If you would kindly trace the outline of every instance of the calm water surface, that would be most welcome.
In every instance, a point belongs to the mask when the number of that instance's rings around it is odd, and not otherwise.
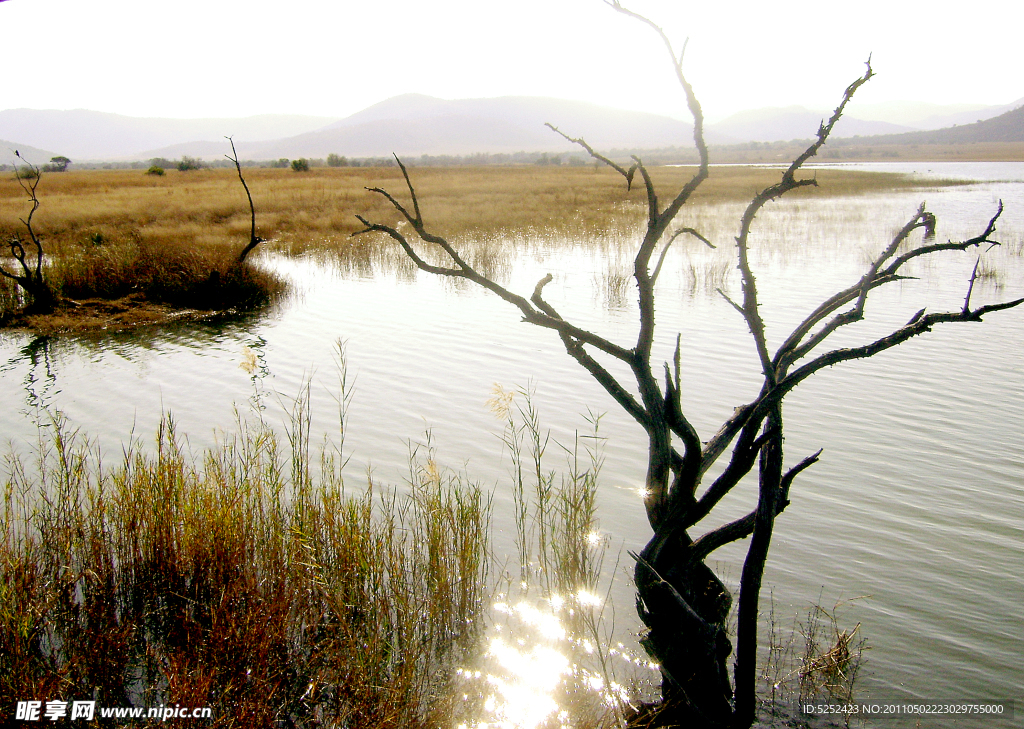
[[[490,294],[389,265],[355,269],[342,263],[269,259],[296,282],[297,294],[272,314],[220,324],[194,324],[126,334],[39,341],[18,333],[0,338],[0,434],[17,452],[30,453],[44,410],[61,410],[112,457],[130,436],[150,438],[163,411],[171,412],[196,453],[218,442],[260,403],[269,422],[284,422],[292,398],[311,381],[315,436],[337,433],[335,341],[343,338],[355,391],[345,440],[350,481],[360,483],[368,469],[381,481],[402,484],[410,450],[430,430],[441,461],[494,488],[500,545],[511,546],[510,501],[498,422],[485,405],[496,382],[508,389],[530,386],[552,440],[568,445],[588,409],[607,413],[601,422],[606,458],[600,494],[600,526],[615,550],[637,550],[650,535],[637,490],[643,482],[646,446],[642,433],[562,350],[556,336],[521,323],[516,311]],[[1024,314],[1015,311],[990,314],[984,324],[948,325],[882,356],[819,373],[787,399],[787,455],[791,463],[823,447],[823,458],[794,485],[792,504],[780,518],[766,576],[784,623],[816,603],[827,606],[856,597],[839,611],[850,626],[859,622],[871,645],[860,691],[862,699],[940,702],[1024,699],[1024,450]],[[977,284],[973,304],[1024,296],[1024,164],[863,166],[979,180],[971,186],[876,198],[778,203],[760,216],[753,251],[770,339],[775,345],[821,298],[855,281],[869,259],[925,200],[940,219],[939,238],[964,238],[981,231],[1001,197],[1007,208],[1000,226],[1005,247],[988,254],[997,272]],[[718,252],[682,247],[668,261],[658,289],[659,358],[668,359],[677,330],[683,334],[684,400],[692,421],[706,440],[739,404],[755,395],[759,383],[755,352],[741,320],[726,302],[706,289],[721,285],[739,296],[730,245],[739,206],[721,206],[680,220],[698,226],[720,244]],[[556,277],[545,293],[564,316],[629,346],[635,338],[635,290],[613,285],[630,268],[630,248],[507,240],[499,268],[512,289],[527,293],[548,270]],[[975,258],[973,254],[951,254],[914,270],[920,278],[869,298],[868,321],[850,328],[836,344],[850,345],[901,325],[919,308],[959,310]],[[635,622],[628,580],[616,583],[617,627],[625,642]],[[722,504],[721,523],[751,509],[755,488],[750,484]],[[722,552],[719,567],[729,580],[738,578],[741,551]],[[1012,722],[966,720],[941,725],[1013,726]],[[240,367],[249,349],[258,359],[253,375]],[[552,469],[564,463],[553,447]]]

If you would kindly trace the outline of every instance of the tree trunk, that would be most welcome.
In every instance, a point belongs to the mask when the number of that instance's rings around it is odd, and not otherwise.
[[[635,716],[631,726],[682,726],[703,729],[729,726],[732,714],[732,694],[726,662],[732,650],[725,624],[732,601],[731,595],[712,570],[702,562],[692,562],[685,550],[692,542],[684,530],[674,529],[670,522],[652,538],[638,558],[635,575],[638,592],[637,610],[648,630],[640,643],[660,665],[662,674],[662,703]]]

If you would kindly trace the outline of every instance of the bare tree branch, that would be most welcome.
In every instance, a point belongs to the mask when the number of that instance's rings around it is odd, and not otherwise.
[[[827,123],[823,121],[819,128],[816,139],[803,153],[798,156],[784,173],[780,182],[761,191],[750,203],[742,216],[740,232],[736,239],[738,263],[740,267],[743,296],[742,313],[753,338],[764,375],[769,382],[775,382],[776,374],[768,350],[764,323],[760,315],[755,277],[749,263],[748,248],[749,233],[757,213],[769,202],[798,187],[818,185],[816,179],[796,179],[795,175],[802,165],[824,145],[833,128],[856,91],[874,75],[868,58],[864,75],[849,85],[845,91],[842,99]]]
[[[0,274],[16,282],[31,298],[30,309],[39,312],[49,312],[54,308],[56,298],[45,278],[43,271],[44,247],[33,226],[33,217],[41,204],[37,194],[37,189],[41,179],[41,171],[21,156],[19,151],[15,150],[15,178],[28,197],[30,208],[27,217],[19,219],[25,227],[29,240],[34,247],[35,264],[30,264],[26,257],[31,254],[26,249],[25,244],[20,235],[16,233],[7,241],[11,256],[20,264],[21,273],[8,271],[4,266],[0,264]],[[26,166],[19,170],[18,160]]]
[[[595,151],[584,139],[570,137],[555,126],[548,122],[544,125],[571,143],[579,145],[593,158],[605,164],[620,173],[627,180],[627,190],[631,189],[634,174],[637,168],[636,164],[629,168],[628,170],[607,157]]]
[[[381,195],[390,201],[412,226],[421,240],[440,247],[455,264],[455,269],[429,264],[419,255],[403,234],[394,227],[370,222],[364,217],[357,215],[364,228],[351,235],[355,236],[371,232],[383,232],[398,242],[409,257],[420,269],[434,274],[467,279],[489,290],[520,309],[526,321],[567,335],[583,344],[588,344],[624,362],[631,363],[635,357],[634,353],[595,334],[575,326],[557,316],[553,316],[536,307],[527,299],[510,291],[477,271],[464,260],[446,239],[427,230],[419,214],[418,196],[403,163],[399,160],[417,214],[413,216],[398,200],[381,188],[367,188],[367,190]]]
[[[232,137],[227,135],[233,154],[224,156],[233,163],[235,167],[239,178],[247,196],[250,209],[251,225],[250,240],[240,253],[236,261],[239,265],[244,262],[249,253],[265,240],[256,235],[256,218],[254,204],[250,191],[242,173],[241,167]]]

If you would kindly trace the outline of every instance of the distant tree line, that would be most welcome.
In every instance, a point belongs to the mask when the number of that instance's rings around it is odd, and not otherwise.
[[[154,169],[188,171],[204,169],[234,168],[234,164],[226,159],[205,160],[186,155],[179,159],[175,160],[160,157],[136,161],[94,162],[74,163],[77,169],[98,170],[147,170]],[[298,171],[331,166],[342,167],[391,167],[396,165],[392,157],[339,158],[343,163],[331,165],[324,158],[301,158],[293,160],[286,158],[271,160],[240,160],[240,165],[247,168],[268,168],[295,169],[297,163]],[[0,165],[0,171],[11,167]]]
[[[578,167],[592,165],[592,160],[577,152],[560,153],[519,151],[512,153],[480,153],[461,155],[423,155],[413,158],[402,158],[407,166],[438,167],[461,166],[512,166],[525,165]],[[351,157],[332,152],[323,158],[240,160],[241,166],[248,168],[269,168],[290,169],[300,172],[315,168],[368,167],[395,167],[394,157]],[[76,169],[153,169],[189,171],[199,169],[233,168],[233,163],[225,159],[204,160],[186,155],[176,160],[159,157],[143,161],[119,162],[97,162],[75,163]],[[641,157],[647,166],[671,164],[692,164],[698,162],[696,150],[682,147],[668,147],[655,149],[619,148],[610,151],[609,158],[629,164],[633,156]],[[720,151],[749,151],[787,148],[798,143],[798,139],[784,142],[751,142],[740,144],[715,146]]]
[[[19,169],[23,172],[20,176],[24,178],[32,178],[37,176],[39,171],[46,172],[65,172],[72,163],[72,160],[65,156],[60,155],[51,158],[49,163],[43,165],[38,169],[30,165]],[[9,169],[8,164],[0,164],[0,171],[5,171]]]

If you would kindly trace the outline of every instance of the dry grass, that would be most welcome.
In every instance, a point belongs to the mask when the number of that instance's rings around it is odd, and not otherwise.
[[[125,200],[126,188],[110,194],[110,186],[96,187],[97,180],[87,176],[46,175],[54,194],[43,205],[48,215],[33,219],[32,231],[43,240],[45,280],[63,309],[59,316],[73,316],[77,299],[120,299],[130,296],[145,303],[200,310],[252,309],[263,306],[286,288],[283,280],[246,260],[240,264],[236,260],[243,245],[236,240],[218,242],[181,235],[165,237],[141,234],[139,226],[147,215],[139,208],[156,204],[151,200],[135,199],[131,205]],[[26,225],[21,218],[31,209],[31,201],[25,201],[25,191],[15,183],[0,190],[0,210],[4,210],[0,233],[3,240],[26,235]],[[6,276],[0,289],[0,321],[30,303]],[[8,271],[21,272],[13,260],[3,262]]]
[[[429,443],[413,456],[406,495],[376,486],[353,494],[344,490],[342,447],[326,447],[316,463],[310,452],[309,388],[295,402],[284,437],[277,436],[262,423],[239,423],[239,432],[222,446],[194,458],[168,418],[161,426],[154,451],[131,442],[113,468],[59,415],[43,428],[34,463],[8,454],[0,526],[0,706],[27,700],[96,700],[100,706],[157,706],[163,704],[213,708],[203,727],[421,727],[508,720],[525,707],[517,676],[523,661],[539,661],[531,672],[544,673],[564,661],[546,693],[530,700],[554,702],[548,719],[583,727],[619,727],[641,690],[651,691],[652,666],[612,639],[606,615],[609,591],[600,589],[607,538],[601,537],[594,500],[602,461],[598,417],[591,416],[593,433],[561,446],[548,440],[528,391],[496,391],[492,405],[506,425],[504,441],[510,455],[520,574],[498,575],[503,608],[486,617],[491,596],[490,503],[485,493],[441,468]],[[802,628],[803,650],[775,639],[765,676],[775,676],[766,698],[823,694],[849,701],[862,647],[853,631],[840,631],[835,612],[815,608]],[[564,466],[561,477],[548,466],[553,451]],[[348,400],[342,359],[341,415]],[[501,670],[510,653],[515,655],[513,675]]]
[[[488,500],[478,488],[439,478],[420,478],[405,497],[373,487],[363,493],[346,494],[336,458],[325,454],[318,479],[311,478],[304,405],[297,406],[289,433],[290,452],[263,426],[244,428],[237,439],[194,460],[168,420],[161,426],[155,455],[131,443],[116,468],[103,467],[99,455],[58,416],[45,431],[35,465],[8,457],[0,549],[0,705],[10,709],[19,700],[96,700],[99,706],[153,706],[165,703],[214,709],[202,726],[224,727],[321,726],[410,727],[433,725],[447,716],[454,665],[475,644],[486,583]]]
[[[195,458],[168,418],[161,425],[154,451],[131,442],[115,467],[105,466],[98,452],[59,415],[41,429],[35,461],[7,456],[0,527],[0,705],[11,707],[18,701],[95,700],[100,707],[177,705],[213,709],[202,727],[426,727],[478,721],[493,710],[494,686],[510,679],[482,642],[495,581],[490,580],[489,499],[480,489],[440,467],[430,442],[412,454],[406,495],[371,484],[367,490],[347,494],[342,476],[344,413],[348,398],[343,351],[340,361],[340,442],[324,446],[318,464],[310,455],[309,387],[294,402],[284,436],[275,435],[263,422],[240,421],[237,436]],[[609,698],[626,694],[614,681],[609,652],[601,649],[601,608],[591,596],[602,571],[594,502],[601,456],[595,441],[583,439],[565,453],[568,471],[559,484],[542,463],[543,451],[529,448],[528,464],[515,455],[525,572],[538,592],[522,591],[519,600],[541,599],[542,609],[562,595],[550,618],[566,626],[561,650],[574,670],[551,691],[582,727],[617,726]],[[518,418],[507,414],[509,444],[545,441],[526,392]],[[524,467],[539,477],[534,493],[523,489]],[[483,683],[469,665],[495,670]]]
[[[786,636],[777,621],[772,600],[768,623],[768,637],[765,660],[761,672],[762,687],[761,694],[768,710],[790,704],[823,703],[850,704],[854,699],[858,675],[864,661],[864,651],[868,650],[867,642],[860,631],[860,622],[852,628],[841,628],[841,608],[850,601],[837,602],[830,611],[818,604],[810,608],[804,620],[797,623]],[[850,716],[846,715],[847,726]]]
[[[38,190],[43,204],[36,216],[36,228],[56,253],[79,248],[93,240],[134,240],[157,247],[182,246],[188,249],[212,245],[239,249],[248,239],[249,213],[245,197],[232,170],[172,171],[161,177],[130,171],[76,171],[45,175]],[[607,168],[516,167],[411,168],[411,172],[429,225],[453,239],[514,234],[566,235],[576,238],[631,230],[643,215],[644,193],[637,187],[627,193],[621,177]],[[311,246],[350,246],[349,236],[359,228],[356,213],[377,221],[395,223],[397,215],[384,200],[363,188],[381,186],[404,200],[407,191],[397,168],[319,168],[302,175],[279,169],[248,169],[246,174],[256,207],[260,234],[285,252],[299,252]],[[898,175],[823,169],[816,173],[821,187],[795,191],[793,195],[854,195],[941,184]],[[750,167],[715,167],[695,197],[694,203],[748,200],[753,193],[777,180],[779,171]],[[25,214],[24,196],[13,177],[0,179],[0,236],[20,229],[19,217]],[[657,184],[670,188],[679,185],[693,173],[689,168],[663,167],[651,170]]]
[[[65,249],[62,255],[50,257],[44,269],[45,281],[56,296],[56,309],[51,312],[29,312],[24,309],[31,301],[27,294],[5,276],[0,284],[0,326],[26,327],[39,333],[65,331],[86,331],[97,328],[124,328],[178,318],[184,312],[241,312],[263,307],[286,290],[284,278],[247,260],[238,265],[235,252],[224,248],[208,247],[190,250],[182,246],[157,247],[150,243],[126,240],[72,250]]]
[[[229,263],[248,239],[250,219],[247,201],[232,169],[172,171],[161,178],[135,170],[70,172],[44,175],[38,191],[42,202],[32,224],[44,241],[48,262],[47,279],[58,295],[70,298],[116,298],[138,293],[148,301],[195,309],[249,309],[263,304],[284,288],[279,280],[252,267],[234,268]],[[510,266],[509,247],[556,241],[598,246],[629,238],[643,221],[645,198],[639,186],[627,192],[620,176],[604,167],[484,167],[412,168],[411,173],[430,227],[463,247],[470,262],[492,277]],[[279,169],[250,169],[245,172],[254,197],[259,233],[270,241],[263,246],[293,254],[314,250],[331,254],[342,265],[365,274],[383,266],[393,270],[412,265],[380,236],[352,236],[360,227],[355,215],[399,225],[398,214],[383,198],[364,189],[379,186],[406,200],[405,184],[396,168],[319,168],[302,175]],[[744,201],[779,178],[779,171],[765,168],[716,166],[686,209],[697,213],[723,204]],[[816,172],[819,187],[796,190],[792,196],[857,195],[957,183],[924,181],[905,176],[829,169]],[[22,232],[27,206],[24,192],[13,177],[0,178],[0,239]],[[691,168],[661,167],[651,170],[656,183],[664,188],[678,187],[694,173]],[[0,288],[0,316],[26,303],[6,280]],[[717,272],[694,271],[693,279],[722,278]],[[610,302],[622,299],[613,286]]]
[[[240,265],[236,263],[237,251],[222,247],[189,248],[181,244],[158,246],[150,242],[129,239],[84,247],[55,258],[48,270],[48,281],[59,295],[74,299],[97,297],[112,299],[139,292],[149,301],[202,310],[234,308],[249,309],[263,305],[284,289],[284,281],[247,261]]]

